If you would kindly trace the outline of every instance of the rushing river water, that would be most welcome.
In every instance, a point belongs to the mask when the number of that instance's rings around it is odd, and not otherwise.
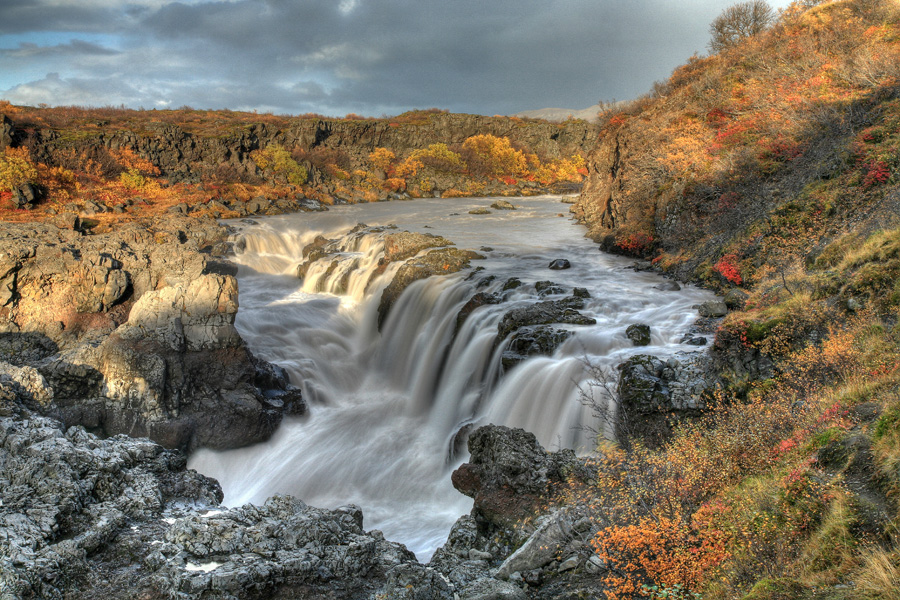
[[[707,292],[688,287],[680,291],[659,291],[660,276],[630,270],[631,261],[600,253],[571,220],[558,197],[515,198],[518,210],[470,216],[469,209],[491,205],[490,199],[439,199],[336,207],[325,213],[302,213],[237,222],[243,249],[237,256],[241,304],[235,325],[254,353],[285,368],[310,405],[309,416],[286,420],[269,443],[226,452],[198,451],[189,466],[220,480],[227,504],[260,503],[275,493],[290,493],[315,506],[335,507],[352,502],[363,507],[367,529],[381,529],[389,539],[404,542],[423,561],[444,541],[453,522],[471,508],[471,500],[453,490],[449,473],[466,457],[452,453],[455,434],[464,426],[488,422],[524,428],[535,433],[545,447],[590,450],[591,436],[584,428],[602,428],[590,410],[579,401],[579,389],[590,376],[586,363],[610,371],[634,353],[670,354],[696,349],[678,343],[698,316],[692,306],[713,297]],[[401,230],[443,235],[460,247],[478,250],[487,258],[471,263],[485,268],[467,280],[472,270],[413,283],[402,295],[378,332],[377,309],[381,294],[399,263],[369,282],[383,252],[383,234],[350,232],[360,221],[370,226],[394,224]],[[495,339],[500,318],[512,308],[543,300],[533,284],[551,279],[570,295],[574,287],[587,288],[591,295],[580,312],[597,320],[594,326],[557,326],[574,332],[551,357],[532,357],[504,373]],[[341,241],[340,265],[333,267],[334,256],[312,265],[302,281],[295,276],[304,248],[318,236]],[[505,292],[505,302],[476,309],[456,332],[457,312],[476,291],[499,292],[510,277],[520,278],[524,286]],[[635,348],[623,333],[632,322],[652,325],[651,347]],[[549,270],[550,261],[565,257],[573,265],[567,270]]]

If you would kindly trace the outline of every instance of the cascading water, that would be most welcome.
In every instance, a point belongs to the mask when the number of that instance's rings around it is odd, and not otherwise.
[[[453,455],[454,438],[462,425],[492,422],[531,430],[546,447],[590,450],[592,435],[584,430],[603,427],[579,399],[591,366],[609,372],[634,353],[669,354],[692,349],[677,343],[698,316],[691,306],[711,298],[710,293],[689,287],[676,292],[655,289],[662,281],[657,275],[629,270],[630,261],[599,253],[574,224],[560,217],[558,197],[516,199],[519,210],[473,216],[467,211],[491,203],[485,199],[440,199],[338,207],[326,213],[304,213],[240,222],[239,280],[241,307],[235,324],[254,353],[285,368],[310,404],[310,415],[285,421],[271,441],[253,447],[223,452],[200,450],[191,459],[190,466],[221,481],[227,505],[261,502],[274,493],[294,494],[313,506],[334,507],[354,502],[364,508],[367,528],[382,529],[388,538],[406,543],[423,561],[443,542],[453,522],[470,508],[472,501],[453,490],[448,475],[465,457]],[[503,374],[500,346],[496,342],[499,321],[509,310],[542,300],[533,284],[550,279],[569,294],[574,287],[588,288],[590,295],[580,312],[597,320],[597,325],[556,325],[573,332],[551,356],[531,357]],[[358,222],[444,236],[461,248],[478,249],[486,258],[472,263],[485,269],[416,281],[398,298],[379,332],[377,311],[381,293],[401,264],[380,265],[386,230],[353,228]],[[308,264],[302,281],[296,275],[303,250],[319,236],[333,240],[328,258]],[[501,294],[504,302],[479,307],[458,327],[457,314],[476,291]],[[623,332],[632,323],[650,323],[653,332],[651,347],[634,348]],[[547,265],[556,258],[570,259],[572,269],[551,272]],[[508,292],[501,289],[512,276],[524,284]]]

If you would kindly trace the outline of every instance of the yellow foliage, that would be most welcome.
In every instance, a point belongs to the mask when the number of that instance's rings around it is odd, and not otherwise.
[[[395,154],[391,151],[382,147],[378,147],[368,155],[368,159],[371,165],[379,170],[387,172],[390,166],[396,158]]]
[[[511,176],[525,176],[528,172],[528,162],[524,153],[513,148],[509,139],[505,137],[499,137],[488,134],[479,134],[465,140],[463,147],[466,162],[471,172],[475,174],[483,174],[494,177]]]
[[[0,154],[0,190],[11,191],[22,184],[27,183],[35,182],[38,176],[37,170],[33,163],[31,162],[27,148],[6,148],[2,156]]]

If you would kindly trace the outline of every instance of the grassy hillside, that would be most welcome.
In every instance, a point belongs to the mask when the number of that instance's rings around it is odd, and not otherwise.
[[[691,60],[646,97],[603,116],[600,142],[587,161],[590,175],[576,211],[608,249],[649,259],[658,269],[727,292],[732,311],[719,327],[712,353],[721,374],[720,387],[709,399],[710,408],[701,420],[679,425],[662,449],[649,450],[637,442],[607,449],[596,487],[578,491],[600,507],[596,551],[610,564],[611,598],[639,591],[652,598],[839,599],[900,599],[900,189],[900,3],[886,0],[846,0],[792,5],[772,28],[720,54]]]

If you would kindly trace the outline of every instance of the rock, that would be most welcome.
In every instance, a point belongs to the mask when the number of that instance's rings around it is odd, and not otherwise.
[[[384,236],[384,246],[385,250],[384,261],[391,262],[405,260],[414,256],[425,249],[452,246],[453,242],[445,238],[431,234],[414,233],[405,231],[396,233],[391,233]]]
[[[743,290],[738,288],[735,288],[728,291],[724,296],[723,301],[729,310],[743,310],[744,307],[749,297],[749,294]]]
[[[535,289],[540,296],[557,295],[564,294],[566,290],[554,282],[547,280],[544,281],[539,281],[535,283]]]
[[[438,275],[444,275],[457,272],[469,266],[471,260],[485,258],[474,251],[452,248],[443,248],[430,251],[423,256],[408,260],[396,273],[390,284],[383,290],[378,309],[378,321],[379,329],[383,325],[393,305],[407,287],[415,281]]]
[[[522,283],[518,278],[512,277],[507,280],[502,288],[502,291],[506,291],[514,289],[521,287]]]
[[[524,572],[543,567],[556,559],[559,551],[574,535],[570,521],[561,513],[557,513],[542,518],[538,527],[525,543],[503,562],[497,572],[497,578],[508,579],[513,572]]]
[[[626,337],[631,340],[634,346],[648,346],[651,342],[651,334],[650,327],[645,324],[633,324],[628,326],[625,332]]]
[[[587,288],[574,287],[572,293],[573,297],[578,298],[586,299],[591,298],[591,295]]]
[[[476,523],[498,526],[510,525],[527,516],[531,515],[552,482],[562,482],[568,475],[580,473],[581,464],[570,449],[551,454],[546,452],[540,445],[534,435],[523,430],[491,425],[476,429],[468,438],[469,460],[452,473],[452,481],[455,488],[475,500],[472,513]]]
[[[580,560],[578,556],[571,556],[561,562],[558,568],[558,572],[562,573],[571,570],[576,569],[580,564]]]
[[[702,336],[696,336],[692,334],[688,333],[683,336],[679,343],[684,344],[698,346],[705,346],[708,342],[706,338]]]
[[[725,316],[728,312],[728,308],[724,301],[716,301],[708,301],[701,304],[698,308],[698,312],[701,317],[709,317],[716,318]]]
[[[463,589],[459,596],[459,600],[526,600],[528,597],[522,589],[515,585],[509,582],[486,578],[478,580],[469,586]]]
[[[36,187],[30,183],[24,183],[14,188],[11,200],[14,208],[19,209],[31,209],[38,200],[39,198],[39,193]]]
[[[653,287],[658,290],[663,291],[679,291],[683,288],[675,281],[668,280],[654,286]]]
[[[457,316],[456,323],[456,331],[459,331],[462,325],[472,312],[481,307],[487,305],[492,305],[499,304],[501,300],[498,296],[484,292],[478,292],[461,308]]]
[[[15,129],[11,120],[5,115],[0,115],[0,151],[4,150],[12,144],[15,132]]]
[[[704,392],[713,385],[706,378],[702,357],[698,356],[679,360],[672,357],[665,361],[651,355],[636,355],[619,365],[620,375],[616,390],[620,416],[618,425],[620,437],[625,438],[631,435],[639,435],[657,443],[668,430],[667,418],[671,416],[680,417],[698,416],[705,407]]]
[[[518,329],[510,339],[502,356],[502,362],[505,369],[509,369],[528,357],[538,355],[550,356],[567,339],[571,336],[572,332],[548,326],[526,326]]]
[[[552,270],[563,270],[571,268],[570,260],[564,259],[555,259],[549,264],[548,268]]]
[[[468,211],[469,214],[478,215],[492,214],[492,213],[489,209],[481,207]]]
[[[524,326],[543,325],[559,323],[582,325],[589,325],[596,324],[596,320],[586,316],[573,309],[565,299],[556,301],[546,301],[537,303],[524,307],[513,309],[506,313],[498,325],[498,341],[506,339],[511,333]]]
[[[590,574],[595,575],[599,573],[607,567],[604,560],[595,555],[593,555],[585,562],[585,570]]]
[[[509,202],[504,200],[498,200],[491,204],[491,208],[498,210],[516,210],[515,206]]]

